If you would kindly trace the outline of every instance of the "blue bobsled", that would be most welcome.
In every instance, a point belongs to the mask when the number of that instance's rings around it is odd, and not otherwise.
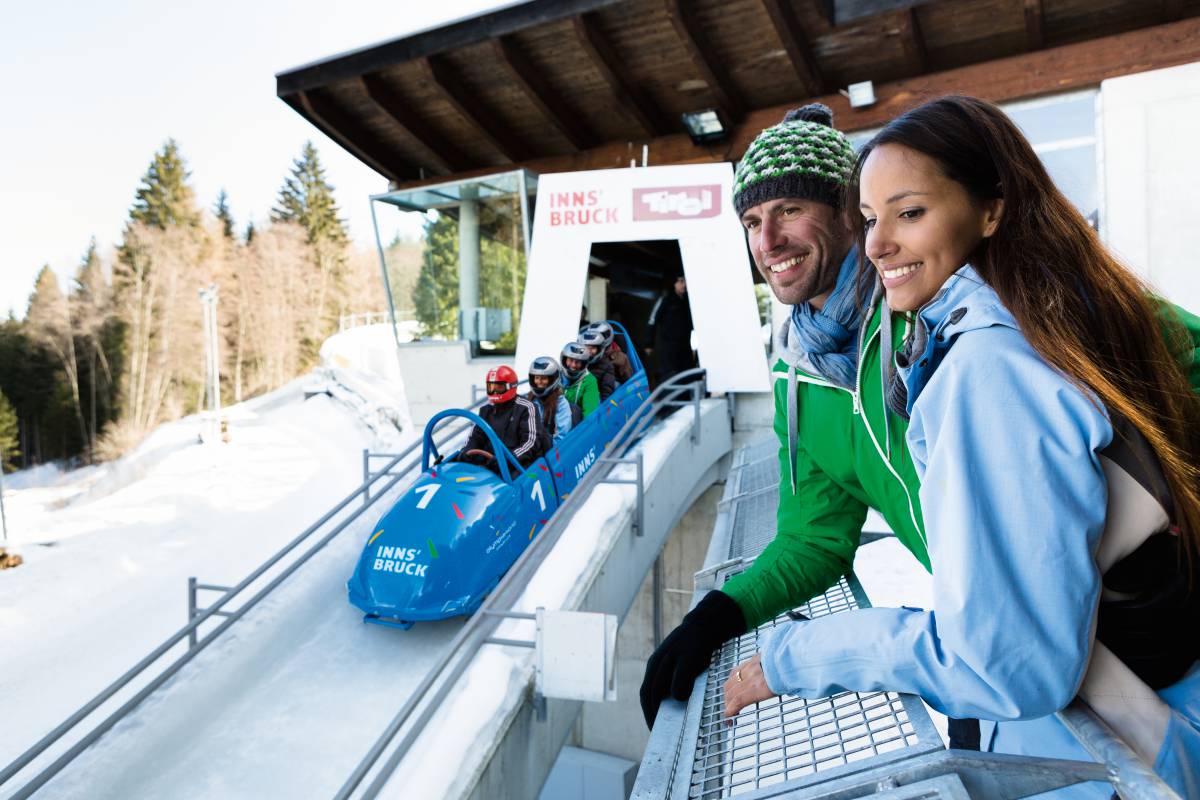
[[[635,373],[599,407],[527,468],[522,466],[486,422],[468,410],[450,409],[436,414],[425,426],[422,451],[422,473],[373,528],[348,585],[350,602],[365,613],[363,621],[408,629],[414,622],[436,620],[473,613],[605,450],[607,444],[649,394],[645,371],[624,328],[612,322],[615,333],[622,337]],[[478,425],[489,438],[499,471],[456,460],[457,452],[441,460],[432,436],[438,424],[449,417],[463,417]]]

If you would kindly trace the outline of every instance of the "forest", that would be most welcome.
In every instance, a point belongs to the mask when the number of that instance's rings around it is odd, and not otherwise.
[[[211,209],[198,206],[184,157],[175,141],[169,139],[154,155],[140,181],[118,244],[109,257],[102,256],[93,240],[66,282],[48,264],[39,271],[24,315],[0,321],[0,448],[6,470],[62,459],[77,462],[111,459],[132,448],[160,423],[197,411],[204,403],[205,362],[199,289],[217,285],[221,392],[223,403],[235,403],[279,386],[315,365],[322,341],[337,329],[342,314],[379,310],[385,305],[376,252],[353,247],[315,147],[307,142],[283,180],[267,223],[237,226],[224,189]],[[387,250],[396,282],[411,293],[419,263],[420,243],[395,241]]]

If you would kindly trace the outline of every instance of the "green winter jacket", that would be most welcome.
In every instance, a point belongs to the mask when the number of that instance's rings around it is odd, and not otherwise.
[[[599,406],[600,400],[597,379],[589,372],[585,372],[582,378],[564,389],[564,397],[571,402],[579,406],[585,418]]]
[[[805,373],[797,372],[798,449],[796,456],[795,491],[789,469],[787,418],[787,365],[780,359],[772,370],[775,402],[774,428],[779,441],[780,478],[776,536],[746,571],[730,579],[721,589],[738,603],[748,627],[752,628],[820,594],[850,572],[868,507],[875,508],[926,570],[930,568],[919,498],[919,483],[906,443],[907,420],[887,409],[881,372],[880,305],[860,333],[857,391],[847,390]],[[1164,321],[1171,314],[1187,333],[1187,341],[1165,334],[1181,362],[1187,365],[1192,388],[1200,393],[1200,318],[1164,302],[1159,311]],[[909,326],[896,314],[889,351],[900,349]]]

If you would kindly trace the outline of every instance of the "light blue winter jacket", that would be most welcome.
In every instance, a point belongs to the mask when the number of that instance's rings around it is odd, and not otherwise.
[[[1101,583],[1095,557],[1106,517],[1107,481],[1098,455],[1114,436],[1107,415],[1032,350],[995,293],[969,265],[961,268],[917,315],[927,334],[927,347],[899,372],[907,387],[911,421],[906,437],[921,483],[920,493],[932,566],[933,610],[873,608],[779,626],[767,634],[760,651],[765,678],[773,691],[816,698],[842,691],[890,690],[917,694],[945,715],[1003,721],[1034,720],[986,727],[983,747],[1043,756],[1088,758],[1052,715],[1076,696],[1088,668]],[[1195,668],[1179,682],[1159,692],[1170,718],[1154,768],[1185,797],[1200,797],[1200,668]],[[1107,797],[1112,791],[1088,787],[1076,787],[1081,796]]]
[[[572,428],[573,420],[569,402],[561,394],[555,408],[555,432],[552,440],[557,441],[567,434]],[[530,398],[538,412],[539,420],[543,417],[544,411],[541,401],[530,392]]]

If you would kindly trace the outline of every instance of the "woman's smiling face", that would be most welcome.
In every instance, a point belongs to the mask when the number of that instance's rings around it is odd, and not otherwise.
[[[863,215],[866,232],[865,253],[881,276],[889,307],[898,311],[915,311],[932,299],[948,278],[963,265],[982,239],[991,236],[999,225],[1003,200],[982,203],[970,196],[963,186],[945,175],[935,160],[921,153],[898,144],[884,144],[871,151],[862,168],[860,176],[860,210]]]

